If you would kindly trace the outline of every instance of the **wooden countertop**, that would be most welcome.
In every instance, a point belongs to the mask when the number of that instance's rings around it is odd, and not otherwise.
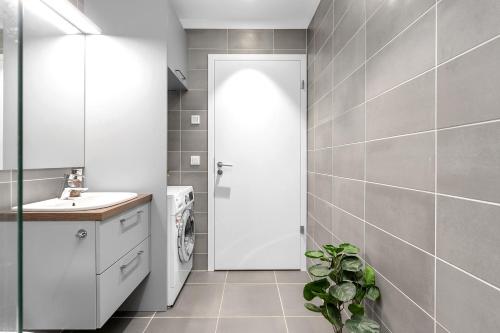
[[[152,194],[140,194],[135,198],[109,207],[93,210],[88,210],[64,212],[23,212],[23,221],[103,221],[140,205],[150,202],[152,199]],[[0,221],[15,221],[16,217],[16,212],[0,212]]]

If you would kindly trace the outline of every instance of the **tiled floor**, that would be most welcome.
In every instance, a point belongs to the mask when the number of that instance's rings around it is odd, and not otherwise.
[[[310,333],[331,333],[332,329],[324,319],[304,309],[303,305],[302,290],[304,284],[310,280],[307,273],[294,271],[236,272],[192,272],[174,307],[164,312],[117,313],[100,332],[151,333]]]

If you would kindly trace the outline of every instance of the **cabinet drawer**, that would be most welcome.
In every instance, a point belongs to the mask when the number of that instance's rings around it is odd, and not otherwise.
[[[113,265],[102,274],[97,275],[97,293],[98,297],[97,312],[97,327],[100,328],[113,314],[147,275],[150,271],[150,246],[149,241],[149,237]]]
[[[97,224],[97,254],[96,269],[98,275],[104,271],[141,242],[149,235],[149,204],[145,204],[128,211],[114,218],[98,223]]]

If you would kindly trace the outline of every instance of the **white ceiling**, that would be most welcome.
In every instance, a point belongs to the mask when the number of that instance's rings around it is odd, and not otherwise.
[[[172,0],[173,5],[185,29],[194,28],[215,28],[242,29],[248,28],[265,29],[303,29],[307,28],[312,18],[320,0]]]

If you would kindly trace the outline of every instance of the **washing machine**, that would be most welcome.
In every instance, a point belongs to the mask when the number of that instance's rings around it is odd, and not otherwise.
[[[167,292],[168,306],[173,306],[193,266],[193,255],[195,242],[194,217],[193,207],[194,203],[193,187],[189,186],[168,186],[167,191],[168,210],[169,214],[168,224],[167,265],[168,266],[167,275],[168,290]]]

